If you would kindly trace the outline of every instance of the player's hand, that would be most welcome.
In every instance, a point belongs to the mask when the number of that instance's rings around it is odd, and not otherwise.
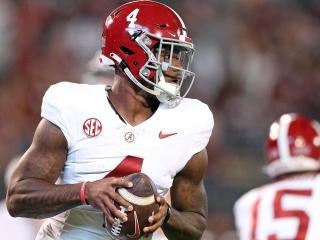
[[[119,210],[115,205],[114,202],[116,202],[120,205],[125,207],[129,212],[133,209],[132,205],[122,198],[115,190],[122,187],[127,188],[132,188],[132,183],[122,178],[109,177],[111,178],[106,178],[96,181],[92,182],[88,182],[85,189],[87,201],[91,205],[95,208],[100,209],[105,215],[107,220],[110,224],[114,224],[114,217],[120,218],[123,222],[127,221],[127,215]]]
[[[163,197],[159,196],[156,199],[160,206],[158,212],[157,212],[153,215],[148,218],[150,219],[148,219],[151,225],[149,227],[145,227],[143,230],[146,237],[147,236],[155,231],[160,227],[161,227],[167,214],[168,209],[168,205],[166,201]]]

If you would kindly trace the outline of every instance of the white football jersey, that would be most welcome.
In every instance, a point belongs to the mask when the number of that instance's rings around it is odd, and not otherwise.
[[[67,160],[60,177],[63,184],[71,184],[86,181],[93,181],[112,176],[124,176],[134,172],[143,172],[152,178],[160,194],[165,195],[170,187],[176,174],[181,171],[193,155],[205,148],[209,140],[213,126],[213,116],[207,105],[198,100],[185,98],[177,107],[169,109],[161,104],[155,113],[148,119],[139,125],[133,126],[122,121],[108,101],[104,85],[92,85],[63,82],[51,86],[44,95],[41,112],[41,116],[59,127],[68,141],[68,151]],[[103,214],[90,206],[79,206],[49,219],[42,227],[36,239],[59,239],[63,240],[84,239],[109,239],[106,231],[103,227]]]
[[[302,176],[273,183],[252,190],[245,194],[236,202],[234,207],[235,223],[241,240],[320,240],[320,234],[320,175],[315,176]]]

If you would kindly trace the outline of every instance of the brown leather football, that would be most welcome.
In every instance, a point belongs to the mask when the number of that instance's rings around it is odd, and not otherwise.
[[[108,232],[112,235],[113,239],[126,240],[135,240],[140,238],[143,234],[143,228],[150,225],[148,219],[152,214],[157,212],[159,208],[159,204],[156,202],[156,198],[158,195],[155,185],[152,181],[146,174],[140,173],[135,173],[124,177],[133,183],[133,188],[120,188],[116,191],[133,206],[133,210],[129,212],[122,206],[117,207],[122,211],[127,212],[128,221],[123,223],[120,219],[116,218],[115,217],[116,223],[111,226],[105,219],[105,222]]]

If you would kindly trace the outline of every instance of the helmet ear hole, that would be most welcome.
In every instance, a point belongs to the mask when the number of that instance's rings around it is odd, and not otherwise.
[[[125,54],[128,55],[133,55],[135,52],[124,46],[120,46],[120,50]]]

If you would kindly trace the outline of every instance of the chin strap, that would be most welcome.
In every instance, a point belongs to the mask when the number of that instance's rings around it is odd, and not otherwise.
[[[161,90],[159,94],[159,95],[156,96],[159,101],[165,104],[166,107],[171,108],[175,107],[176,106],[180,103],[181,100],[180,97],[176,96],[177,87],[172,84],[166,82],[162,71],[159,71],[159,81],[158,83],[155,87]]]

